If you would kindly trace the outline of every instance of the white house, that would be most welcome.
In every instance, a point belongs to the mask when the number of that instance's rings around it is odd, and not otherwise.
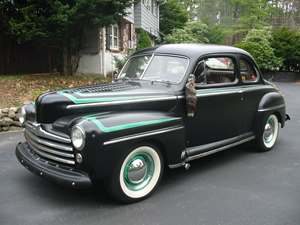
[[[98,27],[91,28],[91,26],[84,31],[84,36],[80,53],[80,58],[77,73],[82,74],[101,74],[105,76],[114,70],[114,65],[115,57],[122,58],[127,53],[129,49],[135,49],[137,41],[136,29],[139,28],[148,32],[153,39],[158,38],[159,34],[159,0],[142,0],[135,3],[129,8],[127,10],[129,14],[116,24],[111,25],[107,27],[98,28]]]

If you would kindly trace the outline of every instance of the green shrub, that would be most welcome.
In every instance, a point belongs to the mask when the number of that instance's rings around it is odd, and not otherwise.
[[[198,21],[193,21],[186,23],[186,24],[184,28],[176,29],[174,29],[172,33],[168,35],[164,38],[165,43],[212,43],[216,44],[225,42],[224,41],[224,35],[225,37],[223,30],[220,26],[209,26],[206,24],[202,22]]]
[[[299,72],[300,70],[300,32],[295,31],[287,28],[281,28],[279,29],[275,29],[272,33],[272,39],[271,44],[274,49],[275,54],[278,58],[279,57],[283,58],[283,64],[281,69],[287,71],[292,71]]]
[[[186,30],[184,29],[177,29],[173,30],[172,34],[165,36],[164,41],[166,43],[195,43],[199,42],[197,37],[196,37]]]
[[[121,57],[118,57],[114,56],[114,60],[115,68],[117,72],[120,72],[123,67],[129,58],[135,51],[135,49],[129,49],[125,56],[120,58]]]
[[[260,68],[261,69],[265,71],[270,71],[279,70],[282,64],[282,60],[281,58],[276,56],[270,42],[271,38],[271,34],[269,30],[265,29],[259,29],[261,30],[254,29],[250,31],[249,32],[242,42],[239,43],[235,46],[241,48],[247,51],[254,57]]]
[[[257,42],[261,43],[270,44],[270,40],[272,39],[272,36],[269,28],[265,28],[263,29],[254,29],[250,30],[244,39],[244,41],[249,42]]]
[[[182,29],[174,29],[173,32],[165,37],[165,42],[168,43],[208,43],[209,41],[206,36],[207,36],[208,32],[208,26],[205,24],[201,22],[197,21],[191,21],[193,22],[188,22],[184,28]]]
[[[223,44],[224,42],[225,36],[225,32],[224,27],[222,27],[219,25],[211,25],[213,26],[208,26],[208,34],[207,32],[206,36],[209,41],[209,43],[216,44]]]
[[[141,29],[137,29],[137,40],[138,38],[137,45],[137,50],[138,50],[150,47],[152,46],[152,42],[150,37],[148,33],[145,31]]]
[[[160,31],[163,35],[167,35],[171,33],[173,29],[179,29],[183,28],[185,24],[188,20],[189,16],[188,12],[182,4],[178,4],[178,0],[169,0],[163,2],[160,7]]]

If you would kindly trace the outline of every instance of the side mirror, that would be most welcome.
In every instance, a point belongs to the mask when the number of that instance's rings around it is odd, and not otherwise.
[[[187,116],[190,117],[194,117],[195,114],[197,109],[197,97],[195,77],[194,74],[190,74],[188,78],[188,80],[185,89],[186,100],[186,104]]]

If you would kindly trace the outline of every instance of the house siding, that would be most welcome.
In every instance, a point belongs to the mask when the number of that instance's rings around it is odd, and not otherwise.
[[[101,74],[105,76],[111,73],[115,70],[115,64],[116,58],[120,59],[124,58],[129,50],[136,47],[136,35],[135,28],[140,28],[152,35],[152,40],[159,36],[159,9],[157,4],[157,12],[155,16],[142,2],[144,1],[139,1],[127,9],[127,15],[118,23],[119,33],[119,46],[115,49],[111,47],[107,27],[98,28],[96,27],[89,27],[84,32],[85,34],[83,39],[82,48],[80,52],[80,58],[77,73],[82,74]]]
[[[157,15],[155,15],[148,9],[146,7],[142,2],[143,1],[141,1],[134,5],[134,20],[135,26],[136,28],[140,28],[148,32],[152,35],[156,37],[160,36],[159,35],[159,9],[156,11],[158,11]]]
[[[123,46],[120,46],[120,50],[121,51],[112,52],[111,50],[107,49],[106,42],[107,42],[106,33],[106,28],[101,28],[99,29],[94,29],[94,32],[87,32],[87,36],[84,40],[86,47],[81,50],[80,58],[77,70],[77,74],[100,74],[105,76],[111,73],[115,70],[115,58],[121,59],[125,57],[125,52],[121,50],[124,49],[124,44],[127,49],[127,44],[125,45],[128,41],[129,40],[125,39],[126,42],[123,42]],[[123,29],[121,32],[125,32]],[[123,35],[121,35],[124,39]]]

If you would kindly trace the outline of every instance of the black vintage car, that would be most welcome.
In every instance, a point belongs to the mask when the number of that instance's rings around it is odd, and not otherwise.
[[[43,94],[32,104],[22,107],[20,120],[24,124],[26,142],[17,144],[16,156],[23,165],[34,173],[70,187],[79,188],[102,184],[114,198],[127,203],[141,200],[149,196],[157,187],[163,175],[164,167],[175,168],[183,166],[188,169],[190,161],[251,141],[258,151],[267,151],[272,149],[277,139],[280,127],[284,127],[287,116],[285,110],[285,101],[280,91],[272,84],[264,79],[252,57],[245,51],[232,47],[212,45],[178,44],[180,45],[164,45],[140,51],[131,56],[115,81],[110,84],[102,84],[62,90]]]

